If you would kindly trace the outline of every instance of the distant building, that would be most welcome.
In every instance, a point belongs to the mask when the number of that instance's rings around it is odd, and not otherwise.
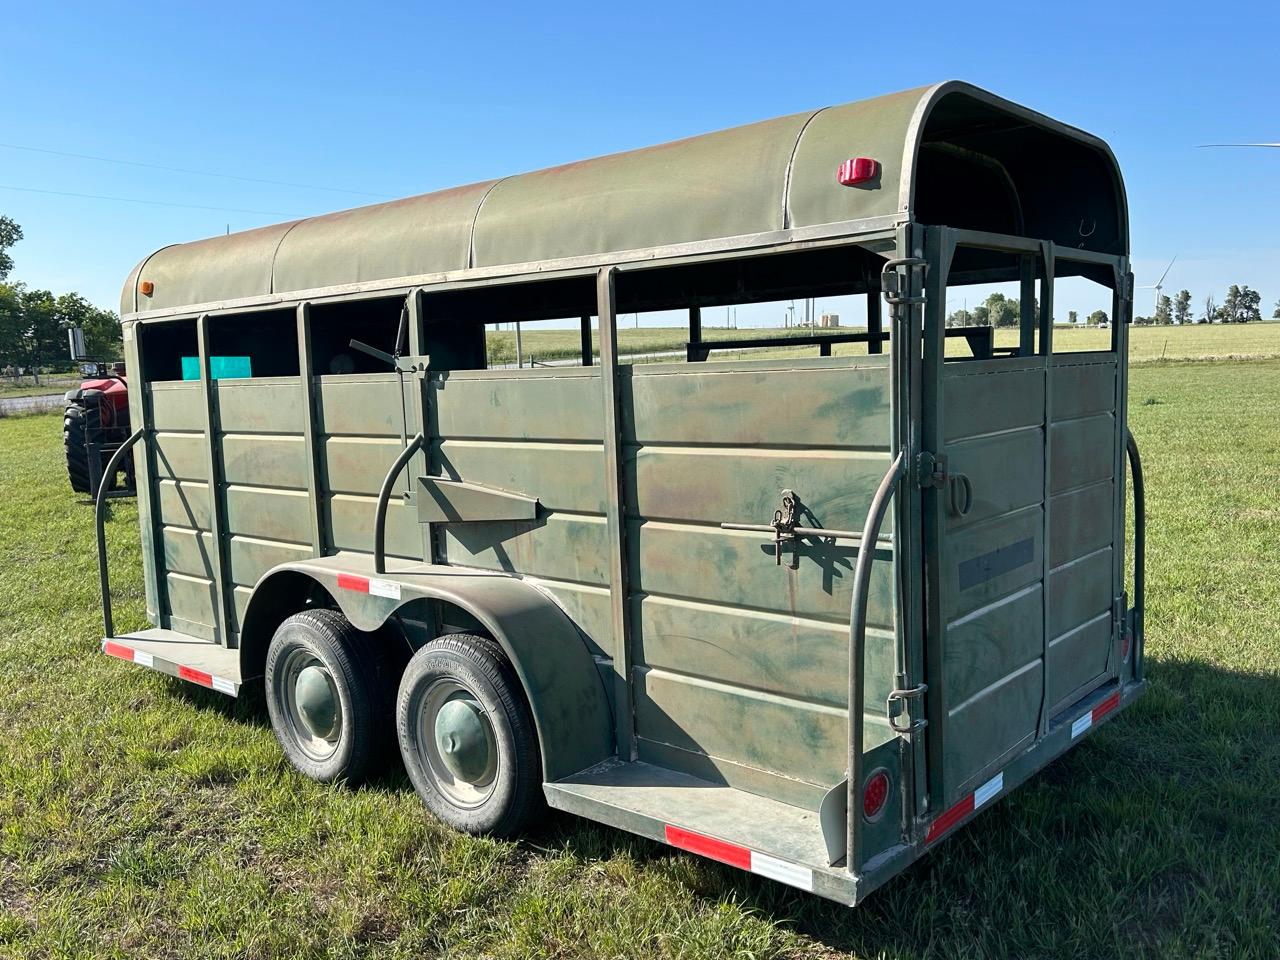
[[[838,314],[828,313],[822,313],[820,320],[820,326],[823,328],[838,328],[840,325],[840,319]]]

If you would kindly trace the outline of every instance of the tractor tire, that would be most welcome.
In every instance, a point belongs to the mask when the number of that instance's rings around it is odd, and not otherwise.
[[[86,437],[88,430],[85,408],[73,402],[65,408],[63,438],[68,477],[73,491],[77,493],[89,493],[91,485],[88,453],[86,445]]]

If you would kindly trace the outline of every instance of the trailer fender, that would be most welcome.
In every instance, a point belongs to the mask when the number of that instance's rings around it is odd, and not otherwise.
[[[246,678],[260,674],[265,648],[283,607],[300,595],[299,585],[309,581],[323,588],[357,630],[375,631],[406,604],[422,599],[449,601],[478,619],[503,648],[524,687],[539,738],[544,776],[548,782],[564,778],[614,755],[613,720],[604,685],[587,645],[568,616],[539,590],[524,581],[505,574],[463,570],[445,566],[417,566],[412,573],[396,572],[374,575],[371,558],[344,556],[293,562],[274,567],[257,584],[245,612],[241,643],[242,673]]]

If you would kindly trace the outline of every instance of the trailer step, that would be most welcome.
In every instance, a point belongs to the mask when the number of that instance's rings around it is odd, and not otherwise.
[[[656,765],[611,759],[562,780],[546,784],[544,789],[549,806],[593,819],[804,889],[853,903],[857,880],[839,867],[829,867],[818,813]]]
[[[239,650],[225,648],[214,642],[190,636],[173,630],[155,628],[102,640],[102,653],[142,666],[236,697],[241,685]]]

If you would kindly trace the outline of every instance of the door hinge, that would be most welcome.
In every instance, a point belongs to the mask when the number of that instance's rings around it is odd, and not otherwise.
[[[925,451],[918,454],[916,458],[916,482],[922,488],[944,488],[948,480],[947,455],[936,455],[930,452]]]

